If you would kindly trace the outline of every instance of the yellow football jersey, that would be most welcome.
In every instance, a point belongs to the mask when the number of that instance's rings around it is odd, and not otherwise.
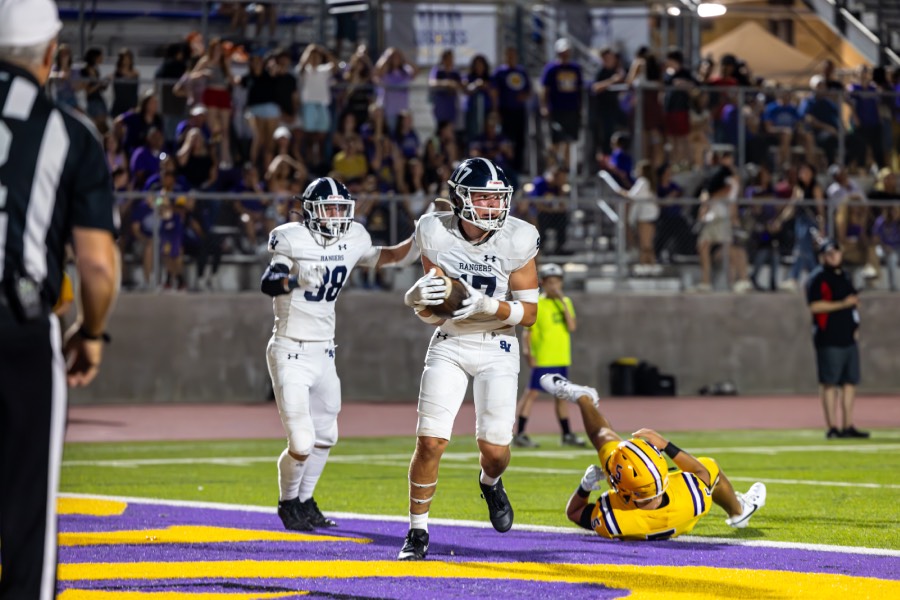
[[[647,510],[636,507],[629,499],[613,490],[602,494],[596,503],[591,515],[591,527],[602,537],[635,540],[658,540],[671,538],[690,532],[702,516],[708,513],[712,505],[712,494],[719,477],[719,468],[714,459],[707,457],[697,457],[710,473],[711,486],[707,486],[693,474],[675,470],[668,472],[668,486],[664,494],[662,504],[659,508]],[[601,465],[606,469],[606,462],[617,443],[607,443],[600,450]]]

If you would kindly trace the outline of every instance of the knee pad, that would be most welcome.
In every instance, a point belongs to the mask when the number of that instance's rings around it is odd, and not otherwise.
[[[288,440],[289,450],[293,453],[299,455],[309,455],[315,443],[316,435],[312,422],[307,418],[298,418],[296,419],[286,419],[285,426],[288,431]]]
[[[477,438],[494,445],[501,446],[508,446],[512,443],[513,437],[512,429],[508,429],[497,427],[489,427],[484,432],[480,432]]]
[[[322,447],[331,447],[337,444],[338,438],[338,434],[337,415],[334,415],[334,419],[327,425],[323,427],[317,425],[315,433],[315,445]]]

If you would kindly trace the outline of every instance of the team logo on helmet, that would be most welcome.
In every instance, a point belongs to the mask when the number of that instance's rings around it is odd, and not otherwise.
[[[453,172],[448,183],[451,190],[451,201],[454,212],[460,219],[467,221],[486,231],[499,230],[504,224],[510,209],[513,190],[502,169],[489,160],[481,157],[464,160]]]
[[[658,497],[666,491],[668,483],[668,465],[659,450],[644,440],[634,438],[620,442],[608,459],[607,468],[609,483],[615,491],[626,496],[631,496],[636,500],[648,500]]]
[[[346,187],[341,183],[330,177],[322,177],[309,184],[301,197],[306,226],[313,232],[323,236],[327,245],[340,239],[349,230],[354,218],[354,209],[355,203]]]

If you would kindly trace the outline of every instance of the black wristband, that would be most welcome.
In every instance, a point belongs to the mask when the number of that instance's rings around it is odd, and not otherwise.
[[[111,343],[111,338],[109,334],[105,332],[98,335],[91,334],[82,326],[78,331],[78,335],[83,339],[91,341],[96,341],[101,340],[107,343]]]
[[[670,441],[662,451],[669,457],[673,459],[681,452],[681,449],[679,448]]]
[[[576,491],[576,493],[579,497],[584,498],[588,498],[590,495],[590,490],[585,490],[579,485]]]

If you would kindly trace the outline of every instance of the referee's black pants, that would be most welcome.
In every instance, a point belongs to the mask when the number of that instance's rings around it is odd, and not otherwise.
[[[65,425],[67,394],[59,321],[53,316],[24,324],[14,321],[4,306],[0,305],[0,561],[0,600],[49,600],[55,597],[57,555],[57,521],[56,502]]]

